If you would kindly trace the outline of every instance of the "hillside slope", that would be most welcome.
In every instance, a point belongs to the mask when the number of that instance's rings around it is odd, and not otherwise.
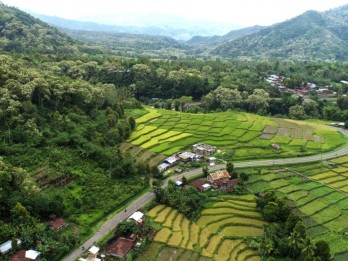
[[[195,36],[188,41],[187,42],[187,43],[192,45],[201,44],[215,44],[233,40],[237,39],[243,36],[251,34],[256,33],[265,28],[266,27],[256,25],[256,26],[249,27],[231,31],[228,33],[224,35],[220,36]]]
[[[49,53],[62,52],[69,53],[76,52],[78,49],[76,42],[66,35],[61,33],[56,29],[20,10],[0,3],[0,50],[11,52],[23,52],[27,53],[32,52]]]
[[[301,60],[346,60],[348,57],[348,49],[347,45],[348,37],[348,16],[347,12],[348,6],[347,6],[321,13],[314,11],[308,11],[301,15],[289,20],[266,28],[258,32],[221,45],[212,51],[213,54],[217,54],[227,58],[242,57],[273,58],[303,59]]]
[[[60,28],[58,29],[67,34],[71,37],[77,40],[82,41],[89,44],[102,46],[107,48],[111,50],[129,50],[135,48],[139,50],[156,50],[166,48],[181,48],[182,46],[179,42],[170,37],[164,36],[147,35],[135,34],[122,33],[110,32],[92,31],[80,30],[75,30],[64,28]]]

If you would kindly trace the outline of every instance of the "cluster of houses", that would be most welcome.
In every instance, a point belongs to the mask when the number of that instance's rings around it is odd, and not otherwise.
[[[286,78],[283,76],[273,75],[269,75],[265,80],[273,86],[278,87],[279,92],[284,93],[292,93],[292,94],[300,96],[307,95],[312,91],[314,90],[315,91],[319,94],[325,95],[328,94],[336,94],[333,90],[332,86],[319,87],[314,83],[307,82],[309,83],[302,82],[300,86],[298,86],[294,89],[290,89],[285,87],[284,82]],[[346,81],[341,81],[342,84],[345,84]]]
[[[213,154],[216,150],[216,147],[214,146],[209,145],[201,143],[197,143],[192,146],[192,150],[191,152],[187,151],[175,154],[167,158],[159,165],[158,166],[159,171],[164,171],[171,167],[175,166],[176,165],[181,162],[199,161],[204,160],[205,156]],[[208,158],[211,160],[215,160],[216,159],[212,157]]]
[[[219,170],[219,171],[212,173],[207,176],[206,180],[202,179],[198,179],[191,182],[190,185],[196,187],[199,191],[203,192],[208,190],[212,188],[216,189],[225,190],[231,193],[233,192],[233,187],[239,183],[238,179],[231,179],[231,177],[227,170]]]
[[[10,257],[9,261],[25,261],[38,260],[39,256],[40,256],[42,252],[31,249],[28,250],[20,249],[14,255]],[[50,221],[48,222],[49,228],[55,231],[57,231],[67,226],[69,224],[65,223],[65,222],[63,218],[59,217],[58,218],[54,215],[50,215]],[[13,244],[13,240],[8,240],[0,245],[0,253],[1,255],[5,255],[12,251],[14,247],[12,244]],[[19,239],[17,239],[17,246],[20,248],[22,241]]]
[[[138,239],[139,239],[139,235],[135,234],[132,234],[126,237],[118,237],[115,241],[108,245],[104,252],[99,247],[95,246],[90,247],[84,257],[79,258],[79,261],[99,261],[104,260],[106,256],[109,256],[117,258],[122,259],[134,248],[138,248],[141,244]],[[128,221],[134,220],[137,226],[142,226],[144,219],[144,215],[141,211],[137,211],[127,218]]]
[[[38,258],[41,254],[41,252],[35,250],[29,249],[31,250],[23,250],[23,249],[18,251],[11,257],[10,257],[9,261],[26,261],[37,260]],[[13,248],[13,240],[8,240],[0,245],[0,251],[1,255],[5,255],[10,252]],[[17,240],[17,246],[20,246],[22,243],[23,242],[19,239],[15,239]]]

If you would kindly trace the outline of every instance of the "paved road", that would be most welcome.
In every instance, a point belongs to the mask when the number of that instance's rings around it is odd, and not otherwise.
[[[118,223],[123,220],[130,216],[131,214],[150,201],[154,196],[153,192],[149,192],[142,196],[128,207],[126,212],[123,211],[117,214],[112,218],[102,225],[98,232],[77,249],[71,253],[62,260],[67,261],[73,261],[77,259],[84,251],[90,247],[97,241],[102,238],[105,234],[117,226]],[[313,161],[328,160],[340,156],[348,154],[348,145],[336,151],[323,154],[305,157],[288,158],[280,159],[262,160],[258,161],[242,162],[234,164],[235,168],[264,166],[280,165],[296,163],[315,162]],[[199,174],[203,171],[200,167],[199,169],[192,170],[181,174],[171,178],[171,179],[176,180],[180,179],[184,176],[188,178]],[[225,168],[226,164],[221,164],[209,167],[210,170],[216,170]],[[335,128],[344,134],[348,136],[348,131],[343,129]],[[167,180],[163,186],[164,188],[167,184]],[[85,250],[82,250],[82,246],[84,246]]]

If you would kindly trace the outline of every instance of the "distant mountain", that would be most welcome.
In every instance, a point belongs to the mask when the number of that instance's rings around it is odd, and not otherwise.
[[[137,34],[132,34],[111,32],[91,31],[77,30],[73,30],[65,28],[60,28],[58,29],[75,39],[89,44],[101,46],[108,49],[112,51],[119,51],[136,50],[137,52],[146,51],[157,50],[169,48],[183,48],[183,45],[174,39],[166,36],[145,35]]]
[[[70,53],[77,51],[78,49],[76,42],[66,35],[60,32],[55,28],[49,25],[16,8],[6,6],[0,2],[0,50],[11,52],[22,52],[27,53],[31,52],[50,53],[55,53],[59,52]]]
[[[230,32],[222,36],[195,36],[186,42],[189,44],[195,45],[196,44],[212,44],[221,43],[229,41],[234,40],[240,37],[258,32],[261,30],[265,28],[265,27],[256,25],[256,26],[249,27],[237,30],[230,31]]]
[[[223,44],[213,50],[212,54],[230,58],[240,57],[259,58],[283,58],[305,60],[339,60],[343,61],[348,59],[348,5],[322,13],[314,11],[308,11],[301,15],[281,23],[266,28],[256,33],[245,36]]]
[[[105,24],[72,20],[51,16],[44,15],[40,14],[32,13],[32,15],[51,25],[75,30],[79,30],[101,32],[112,32],[132,34],[153,35],[158,35],[171,37],[180,40],[187,40],[196,35],[211,35],[217,31],[220,32],[226,32],[226,26],[216,25],[210,23],[206,24],[191,21],[187,21],[183,18],[157,15],[154,17],[139,17],[133,18],[142,26],[126,25],[117,25]],[[95,18],[100,20],[100,17]],[[106,20],[112,20],[111,18]]]

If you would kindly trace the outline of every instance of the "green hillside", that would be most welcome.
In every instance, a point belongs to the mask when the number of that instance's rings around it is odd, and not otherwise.
[[[305,60],[347,60],[348,54],[347,42],[348,30],[346,6],[333,11],[321,13],[314,11],[309,11],[299,16],[289,20],[266,28],[257,33],[240,38],[234,41],[223,44],[215,49],[212,53],[231,58],[239,57],[276,58],[281,58]]]

